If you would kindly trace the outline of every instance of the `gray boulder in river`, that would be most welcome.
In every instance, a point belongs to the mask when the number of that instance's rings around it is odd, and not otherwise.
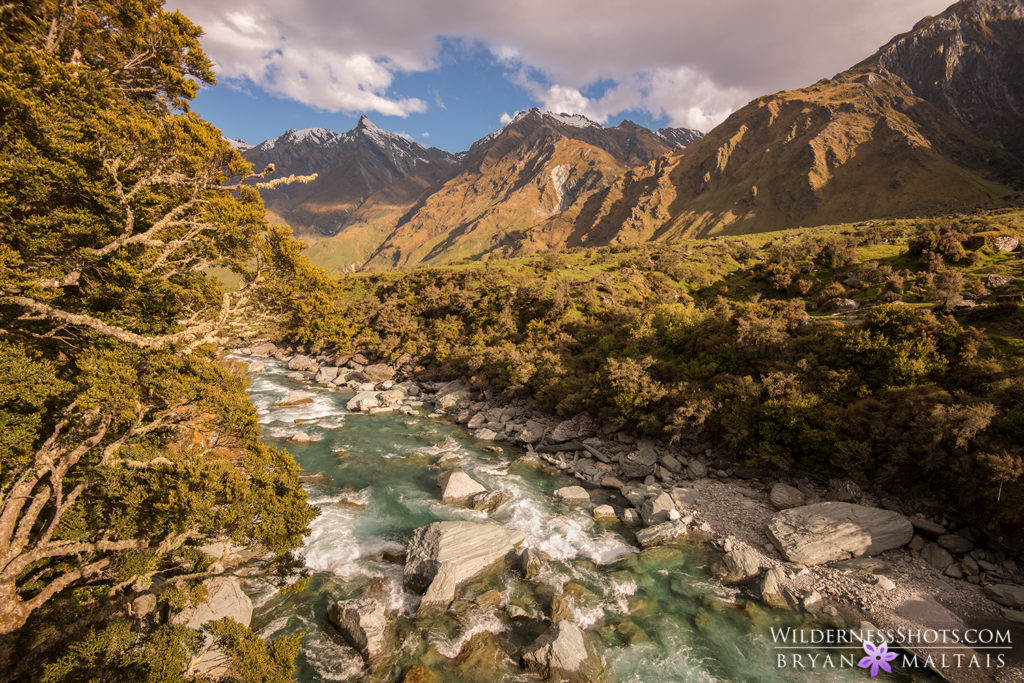
[[[414,531],[408,545],[406,566],[404,572],[404,583],[406,588],[418,593],[425,591],[434,579],[443,563],[450,564],[453,581],[457,584],[478,574],[490,566],[502,560],[524,542],[526,536],[519,530],[508,530],[495,524],[458,521],[434,522]]]
[[[368,660],[380,655],[386,648],[388,619],[384,602],[372,599],[357,599],[333,603],[328,610],[328,619],[335,624],[348,641]]]
[[[792,562],[810,565],[865,555],[874,555],[909,543],[913,535],[913,527],[905,516],[897,512],[843,502],[824,502],[788,509],[777,513],[768,524],[767,534],[785,558]]]
[[[572,621],[562,620],[554,624],[525,650],[522,657],[524,667],[529,672],[537,674],[548,680],[587,683],[604,680],[604,662],[592,639]]]

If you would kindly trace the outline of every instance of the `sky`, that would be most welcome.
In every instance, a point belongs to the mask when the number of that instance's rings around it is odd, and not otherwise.
[[[178,9],[204,28],[203,47],[214,61],[219,84],[202,89],[192,109],[222,129],[226,136],[254,144],[294,128],[323,127],[338,131],[350,130],[363,113],[384,129],[407,134],[421,144],[456,152],[499,127],[518,111],[537,106],[558,112],[581,113],[600,123],[613,126],[627,118],[651,128],[673,126],[708,131],[749,100],[762,94],[802,87],[851,67],[923,17],[943,12],[949,0],[473,0],[168,0],[167,9]]]

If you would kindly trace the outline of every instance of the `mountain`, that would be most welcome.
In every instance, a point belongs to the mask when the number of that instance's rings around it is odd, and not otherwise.
[[[679,149],[679,141],[700,135],[694,131],[676,130],[665,137],[629,121],[608,128],[579,115],[561,114],[535,108],[516,115],[504,128],[474,143],[462,159],[457,173],[413,208],[367,261],[370,268],[384,268],[421,263],[437,263],[492,254],[501,255],[562,248],[586,197],[607,186],[628,169]]]
[[[683,151],[624,174],[615,183],[591,196],[579,213],[568,246],[622,243],[757,231],[892,216],[916,215],[1005,203],[1022,184],[1024,173],[1021,151],[1024,138],[1024,13],[1021,0],[964,0],[936,17],[926,18],[853,68],[806,88],[757,98]]]
[[[259,170],[272,163],[276,170],[270,177],[317,174],[317,178],[313,183],[288,185],[264,192],[266,205],[271,214],[289,224],[302,236],[329,236],[337,234],[355,222],[366,223],[366,216],[395,214],[395,220],[430,186],[453,173],[456,163],[455,156],[435,148],[425,148],[405,136],[384,131],[363,115],[354,129],[341,134],[321,127],[288,131],[276,138],[243,150],[243,155]],[[380,234],[352,231],[348,238],[371,249],[388,233],[385,228]]]

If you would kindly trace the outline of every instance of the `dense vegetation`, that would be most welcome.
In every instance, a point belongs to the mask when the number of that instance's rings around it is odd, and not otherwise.
[[[1024,235],[1023,213],[1011,213],[833,227],[667,245],[581,250],[560,255],[345,278],[333,294],[314,297],[290,325],[303,343],[394,358],[405,353],[448,376],[465,375],[480,384],[535,399],[540,406],[566,416],[589,410],[611,429],[622,428],[670,439],[686,450],[701,453],[710,448],[737,469],[768,474],[781,470],[850,478],[885,495],[950,506],[1007,543],[1024,538],[1024,418],[1024,319],[1021,251],[999,251],[1000,238]]]
[[[200,83],[213,81],[210,63],[198,45],[199,29],[179,13],[164,12],[158,0],[7,2],[0,9],[0,486],[0,670],[10,677],[41,675],[44,680],[181,680],[204,639],[195,631],[132,615],[132,601],[149,592],[175,609],[202,597],[199,582],[213,572],[212,559],[197,549],[211,538],[258,545],[282,557],[299,544],[314,514],[298,482],[298,468],[288,453],[263,445],[242,370],[217,359],[217,346],[241,321],[276,313],[263,303],[317,273],[309,269],[285,230],[268,226],[257,188],[240,186],[252,169],[212,127],[186,110]],[[298,643],[294,638],[266,644],[235,622],[217,622],[208,632],[230,656],[233,677],[242,680],[288,680]],[[227,292],[210,271],[231,271],[240,286]]]

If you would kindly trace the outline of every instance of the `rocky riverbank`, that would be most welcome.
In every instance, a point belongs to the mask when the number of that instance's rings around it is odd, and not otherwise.
[[[621,433],[607,433],[586,414],[565,420],[530,412],[524,404],[502,402],[461,382],[424,382],[407,358],[395,365],[376,364],[359,355],[313,357],[264,342],[237,349],[242,356],[275,358],[286,363],[297,379],[356,392],[346,407],[353,412],[426,412],[465,425],[480,442],[513,443],[527,449],[522,463],[573,475],[583,486],[555,492],[565,505],[592,507],[588,491],[600,488],[619,494],[614,503],[593,507],[594,519],[634,524],[638,544],[647,547],[687,538],[705,539],[721,556],[715,567],[723,582],[737,585],[769,605],[800,610],[855,627],[867,622],[877,627],[914,626],[927,629],[984,623],[1010,625],[1021,621],[1024,577],[1015,559],[998,550],[981,548],[979,535],[947,518],[914,516],[893,501],[879,501],[849,482],[763,482],[741,478],[709,448],[699,455]],[[439,483],[440,494],[450,502],[486,510],[504,502],[455,471],[456,461],[437,463],[448,471]],[[435,573],[416,590],[425,591],[424,602],[443,609],[456,595],[460,570],[434,558]],[[537,649],[577,640],[571,629],[538,637]],[[938,669],[949,680],[979,680],[957,669]],[[999,671],[1000,680],[1014,680],[1021,672],[1010,665]],[[516,550],[514,559],[527,574],[531,556]],[[281,400],[281,405],[295,405],[309,398],[298,392]],[[586,647],[576,651],[581,666],[587,665]],[[291,438],[299,443],[306,437],[299,425]],[[262,371],[258,360],[250,364],[250,372]]]

